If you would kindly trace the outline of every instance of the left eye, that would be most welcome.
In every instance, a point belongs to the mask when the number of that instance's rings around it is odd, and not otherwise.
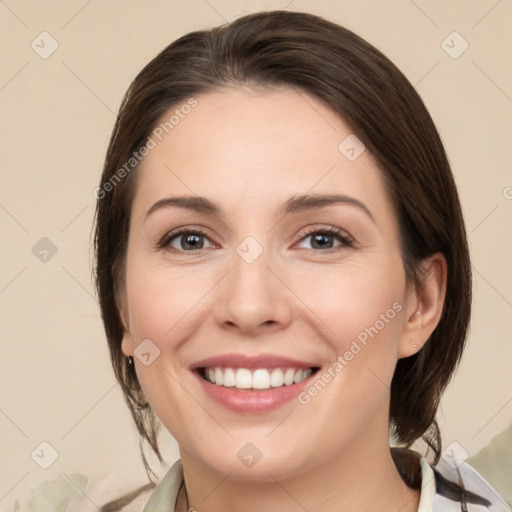
[[[313,249],[319,248],[320,249],[335,249],[335,247],[344,246],[353,247],[353,241],[342,232],[334,229],[318,229],[311,232],[304,236],[301,240],[304,241],[310,238]],[[337,246],[333,245],[336,240],[339,242]]]

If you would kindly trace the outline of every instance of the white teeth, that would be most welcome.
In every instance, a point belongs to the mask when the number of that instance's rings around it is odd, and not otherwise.
[[[311,375],[313,369],[291,368],[257,369],[251,370],[244,368],[233,369],[229,368],[214,367],[205,369],[205,375],[208,381],[214,384],[229,387],[234,387],[238,389],[257,389],[262,390],[290,385],[301,382]]]
[[[252,385],[248,386],[249,388],[252,387],[258,389],[268,389],[270,386],[270,379],[269,372],[264,369],[257,369],[254,373],[252,377]]]
[[[290,369],[287,369],[284,375],[284,383],[285,385],[289,385],[293,384],[294,380],[295,370],[292,368],[288,368]]]
[[[224,372],[223,383],[224,386],[229,387],[234,387],[236,382],[234,369],[230,368],[226,368]]]
[[[242,389],[250,389],[252,386],[252,381],[251,372],[247,369],[239,368],[236,373],[235,382],[235,387]],[[220,382],[217,378],[217,371],[221,372],[220,368],[216,368],[216,384],[222,385],[222,379]]]
[[[284,377],[283,372],[281,369],[277,368],[278,369],[274,369],[270,375],[269,382],[269,386],[276,387],[280,387],[284,385]],[[293,371],[293,368],[289,370]]]

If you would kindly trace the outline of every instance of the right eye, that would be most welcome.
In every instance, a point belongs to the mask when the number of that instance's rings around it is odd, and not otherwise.
[[[159,244],[161,248],[168,248],[178,252],[190,252],[204,249],[204,239],[209,240],[203,231],[196,229],[193,230],[189,229],[182,229],[180,230],[166,234],[165,236]]]

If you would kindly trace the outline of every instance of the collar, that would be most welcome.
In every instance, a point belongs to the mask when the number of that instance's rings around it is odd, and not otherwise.
[[[161,481],[157,484],[143,510],[143,512],[175,512],[176,506],[176,502],[179,490],[184,480],[183,468],[181,459],[178,459],[168,471]]]
[[[424,457],[421,457],[420,461],[421,471],[421,485],[420,500],[418,508],[418,512],[434,512],[434,500],[436,489],[436,484],[435,475],[433,470]]]

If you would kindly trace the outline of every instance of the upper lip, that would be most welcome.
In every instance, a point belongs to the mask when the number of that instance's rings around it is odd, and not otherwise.
[[[202,368],[223,367],[256,369],[259,368],[276,368],[281,367],[304,368],[313,368],[319,365],[309,362],[272,354],[264,354],[254,355],[230,353],[211,357],[195,362],[190,365],[191,370]]]

